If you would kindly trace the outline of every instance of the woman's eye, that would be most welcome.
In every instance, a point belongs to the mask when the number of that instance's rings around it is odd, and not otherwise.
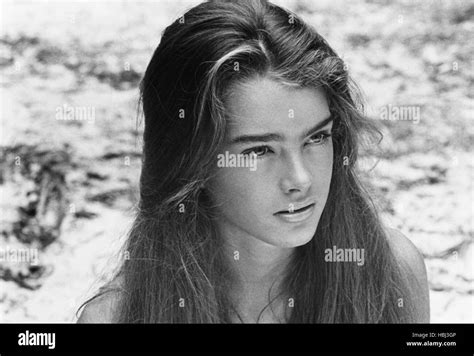
[[[320,132],[310,137],[309,143],[314,144],[321,144],[325,142],[331,135],[329,132]]]
[[[260,146],[244,151],[243,154],[245,155],[249,155],[253,153],[254,154],[258,157],[262,156],[269,152],[271,152],[270,151],[269,147],[265,146]]]

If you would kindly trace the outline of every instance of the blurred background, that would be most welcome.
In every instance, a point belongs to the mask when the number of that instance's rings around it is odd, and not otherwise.
[[[137,202],[137,186],[140,172],[141,120],[137,115],[138,85],[164,28],[200,1],[77,1],[73,2],[20,0],[1,2],[0,65],[1,74],[0,159],[0,322],[74,322],[76,310],[114,269],[119,257],[118,252],[130,227]],[[379,149],[364,155],[361,161],[385,222],[408,236],[424,255],[430,284],[431,321],[435,323],[462,323],[473,322],[473,114],[473,55],[474,5],[473,1],[305,0],[273,1],[295,12],[317,29],[344,60],[365,95],[368,115],[380,123],[384,136]]]

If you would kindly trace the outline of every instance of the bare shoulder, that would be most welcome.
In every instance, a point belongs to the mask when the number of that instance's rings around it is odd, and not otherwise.
[[[86,304],[77,322],[78,323],[115,323],[120,299],[120,290],[110,290],[112,291],[107,291],[91,300]],[[112,283],[113,286],[117,286],[121,282],[117,280]]]
[[[399,262],[403,263],[409,267],[417,277],[426,277],[426,270],[424,262],[424,258],[417,248],[409,238],[399,231],[395,229],[387,229],[388,232],[389,244],[393,252],[399,261]]]
[[[430,318],[429,299],[429,288],[426,268],[423,256],[414,244],[402,233],[395,229],[387,229],[389,244],[399,264],[405,267],[409,274],[407,277],[410,284],[410,291],[416,303],[416,309],[417,313],[416,318],[417,322],[422,323],[429,323]]]

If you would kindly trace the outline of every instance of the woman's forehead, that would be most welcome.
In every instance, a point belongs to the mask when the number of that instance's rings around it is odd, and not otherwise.
[[[322,89],[308,88],[290,88],[268,78],[252,80],[234,87],[226,102],[227,115],[227,137],[231,138],[237,135],[260,134],[271,132],[285,132],[289,136],[299,136],[304,130],[309,128],[329,117],[330,113],[325,94]]]

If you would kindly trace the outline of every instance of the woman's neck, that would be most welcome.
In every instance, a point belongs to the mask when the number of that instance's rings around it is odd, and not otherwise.
[[[282,283],[295,249],[276,247],[250,236],[239,236],[226,234],[225,243],[225,254],[235,277],[230,293],[238,314],[242,317],[244,322],[283,322],[278,320],[284,318],[288,304],[288,296],[284,294]],[[260,315],[264,308],[264,312]]]

